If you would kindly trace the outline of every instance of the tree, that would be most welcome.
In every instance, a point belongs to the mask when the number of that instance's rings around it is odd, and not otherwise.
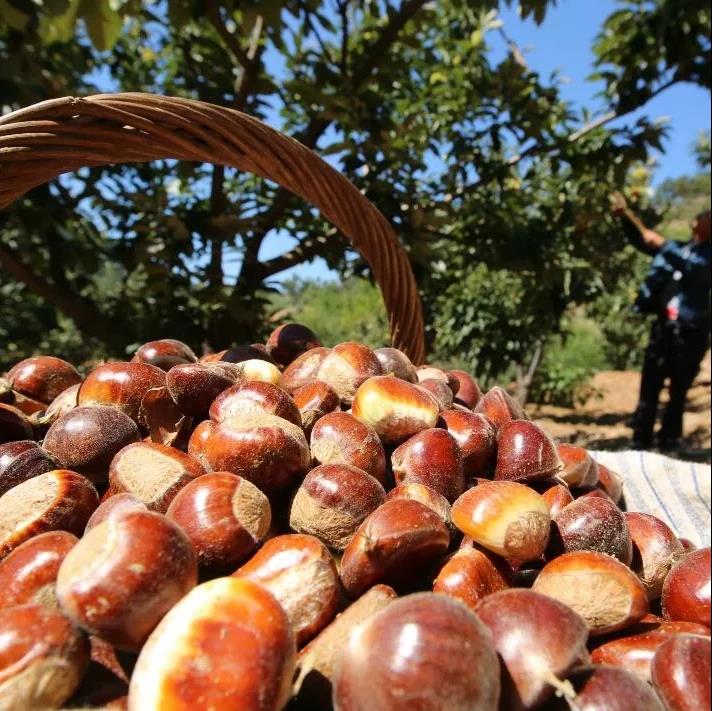
[[[491,32],[502,30],[495,1],[363,0],[182,0],[109,2],[105,0],[1,0],[7,24],[0,30],[0,90],[11,108],[59,95],[126,89],[193,97],[239,108],[278,125],[335,162],[387,216],[408,248],[421,285],[433,344],[438,353],[479,359],[478,368],[495,372],[504,358],[526,363],[546,333],[555,330],[568,303],[593,297],[602,280],[617,278],[609,259],[615,239],[604,215],[606,186],[620,184],[629,166],[659,144],[664,128],[643,119],[629,126],[604,128],[610,117],[575,113],[559,96],[557,79],[537,76],[514,45],[505,60],[493,64],[486,53]],[[165,334],[216,347],[259,337],[266,326],[263,313],[277,274],[318,254],[344,274],[364,274],[364,267],[320,216],[284,191],[253,176],[211,166],[158,161],[150,164],[86,170],[36,191],[1,215],[0,260],[12,281],[53,304],[85,334],[101,342],[106,353],[122,354],[126,344]],[[609,83],[612,116],[624,116],[650,98],[626,73],[626,65],[649,55],[656,32],[670,33],[657,19],[663,11],[685,16],[676,38],[685,40],[685,49],[668,52],[645,83],[658,88],[679,81],[708,81],[699,58],[709,43],[708,11],[695,8],[696,3],[627,0],[614,22],[610,18],[596,50]],[[480,278],[496,273],[528,289],[519,306],[525,326],[522,331],[489,333],[492,356],[468,349],[467,338],[483,326],[466,303],[480,287],[470,274],[475,263],[482,264]],[[293,236],[297,246],[267,261],[258,259],[268,234]],[[550,0],[521,0],[521,11],[542,22]]]

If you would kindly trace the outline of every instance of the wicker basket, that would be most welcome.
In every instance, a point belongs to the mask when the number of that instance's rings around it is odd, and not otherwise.
[[[171,158],[219,164],[250,172],[273,181],[316,206],[327,219],[344,234],[369,265],[380,288],[389,317],[393,344],[407,353],[416,365],[425,359],[423,317],[417,286],[408,259],[386,219],[348,180],[305,146],[242,112],[198,101],[136,93],[124,93],[50,100],[0,117],[0,210],[28,191],[64,173],[83,167]]]

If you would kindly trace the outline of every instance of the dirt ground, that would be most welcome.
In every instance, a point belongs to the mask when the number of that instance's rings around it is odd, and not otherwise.
[[[613,450],[630,448],[630,431],[628,422],[637,402],[640,374],[632,371],[605,371],[599,373],[593,378],[592,385],[598,393],[576,409],[572,409],[543,405],[528,406],[531,417],[537,421],[554,437],[591,448]],[[711,457],[710,442],[710,409],[711,359],[708,351],[699,374],[688,395],[688,403],[685,414],[683,443],[678,455],[682,458],[709,462]],[[667,400],[664,391],[661,404]]]

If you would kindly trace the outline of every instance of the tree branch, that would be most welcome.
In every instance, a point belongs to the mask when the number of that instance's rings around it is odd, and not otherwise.
[[[328,236],[321,236],[314,238],[307,238],[301,242],[291,250],[264,262],[259,265],[259,271],[262,279],[272,276],[301,263],[308,261],[320,254],[328,239],[332,238],[336,230]]]
[[[220,13],[220,9],[215,0],[206,0],[205,6],[207,18],[216,30],[227,47],[233,55],[238,63],[246,70],[250,62],[246,51],[242,49],[238,37],[229,31]]]

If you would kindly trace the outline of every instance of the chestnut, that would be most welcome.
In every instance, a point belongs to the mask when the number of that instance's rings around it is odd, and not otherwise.
[[[549,508],[543,497],[525,485],[509,481],[484,481],[462,494],[452,506],[452,516],[455,527],[487,549],[505,558],[515,565],[539,558],[544,551],[549,540],[550,526]]]
[[[7,379],[15,392],[21,395],[44,404],[48,405],[66,389],[81,382],[82,377],[73,365],[59,358],[48,356],[38,356],[29,358],[19,362],[8,372]]]
[[[213,355],[215,356],[211,359],[215,362],[221,362],[237,364],[250,360],[262,360],[272,365],[276,365],[276,361],[270,356],[265,345],[261,343],[255,343],[247,345],[237,345]],[[203,360],[210,360],[206,356]]]
[[[295,660],[294,637],[286,615],[277,601],[264,587],[246,578],[216,578],[193,589],[169,611],[153,632],[142,649],[131,677],[128,698],[128,711],[167,709],[174,711],[192,711],[211,708],[223,711],[281,711],[289,698]]]
[[[486,596],[510,587],[511,570],[504,560],[496,556],[485,549],[473,544],[460,548],[443,566],[434,581],[433,591],[445,594],[460,600],[470,608],[474,610],[479,602]]]
[[[697,546],[690,540],[680,536],[679,541],[683,548],[685,552],[690,552],[697,549]]]
[[[573,551],[559,556],[545,565],[534,582],[533,589],[563,602],[581,615],[586,621],[592,635],[600,635],[628,627],[641,619],[648,611],[648,598],[644,587],[636,575],[627,567],[614,557],[594,551]]]
[[[383,372],[381,364],[373,351],[365,345],[353,342],[346,342],[334,346],[322,361],[316,373],[316,379],[323,381],[330,385],[339,396],[344,405],[351,405],[354,395],[361,384],[371,377],[381,375]]]
[[[561,553],[579,550],[590,550],[608,554],[617,558],[626,565],[630,565],[633,555],[631,536],[623,513],[606,495],[606,498],[580,498],[564,507],[553,519],[551,542],[547,557],[551,558]]]
[[[368,425],[361,422],[351,414],[340,412],[335,412],[326,415],[319,419],[312,429],[310,440],[311,456],[316,464],[343,464],[357,467],[368,473],[383,485],[386,483],[386,462],[384,448],[376,432]]]
[[[268,499],[259,489],[247,480],[228,472],[216,472],[207,474],[187,483],[176,495],[168,508],[166,516],[180,526],[189,538],[196,552],[199,568],[226,570],[244,562],[265,539],[271,525],[271,509]]]
[[[148,511],[147,506],[139,497],[131,493],[124,492],[111,495],[100,503],[87,522],[85,529],[85,533],[87,532],[110,517],[121,516],[127,513],[135,511]]]
[[[272,593],[285,611],[295,634],[297,647],[301,647],[332,620],[336,614],[340,596],[339,578],[334,560],[325,546],[314,536],[298,534],[286,534],[267,540],[254,556],[234,572],[233,577],[245,577],[261,584]]]
[[[651,680],[655,689],[667,708],[672,711],[694,711],[710,707],[711,650],[709,638],[696,635],[679,634],[668,638],[656,651],[651,664]]]
[[[144,432],[148,433],[146,440],[168,446],[180,446],[184,444],[181,437],[185,440],[189,428],[192,422],[176,405],[166,387],[152,388],[143,396],[139,410],[139,423]]]
[[[349,637],[340,656],[333,682],[333,701],[335,711],[365,711],[372,709],[387,711],[411,708],[426,711],[477,709],[483,711],[495,711],[498,707],[500,692],[500,673],[495,650],[486,628],[466,606],[446,596],[426,592],[408,596],[394,601],[359,625]]]
[[[176,494],[189,482],[206,473],[201,464],[189,455],[175,448],[152,442],[139,442],[130,444],[122,449],[114,456],[109,469],[109,490],[111,494],[130,493],[138,497],[149,510],[165,513]]]
[[[334,390],[326,383],[319,381],[315,381],[296,390],[293,394],[293,400],[299,411],[301,418],[301,424],[308,437],[314,426],[319,419],[326,415],[340,410],[340,399]]]
[[[500,425],[497,434],[497,453],[494,477],[497,480],[517,481],[526,484],[551,478],[561,470],[562,464],[552,440],[541,428],[528,420],[513,420]]]
[[[78,398],[78,405],[109,405],[117,408],[137,423],[141,401],[148,390],[166,386],[166,373],[155,366],[143,363],[114,362],[101,365],[89,373],[79,389]]]
[[[561,480],[557,480],[557,476],[540,484],[537,488],[547,503],[549,507],[551,517],[554,518],[567,506],[575,500],[568,486]]]
[[[277,416],[287,420],[297,426],[302,428],[302,422],[299,410],[292,399],[280,388],[268,382],[254,381],[248,381],[228,388],[220,393],[211,404],[209,411],[210,418],[214,421],[219,423],[234,416],[267,414]]]
[[[328,464],[315,467],[306,475],[291,504],[289,522],[291,528],[296,532],[315,536],[330,548],[340,551],[344,549],[358,527],[364,519],[385,501],[385,492],[382,485],[373,477],[357,467],[343,464]]]
[[[0,444],[21,440],[31,439],[34,433],[32,424],[26,415],[19,409],[11,405],[0,403]]]
[[[139,440],[140,434],[135,422],[126,414],[113,407],[93,405],[76,407],[60,417],[49,429],[43,441],[43,448],[64,467],[77,471],[95,481],[107,481],[110,463],[117,452],[129,444]]]
[[[500,656],[507,673],[503,675],[502,708],[534,709],[565,687],[561,680],[573,666],[588,658],[586,646],[589,631],[586,622],[575,611],[551,597],[527,589],[512,589],[493,593],[482,599],[474,610],[478,618],[491,632],[495,648]]]
[[[634,572],[638,575],[647,591],[650,600],[656,600],[661,597],[663,584],[671,568],[684,553],[684,549],[672,530],[663,521],[652,515],[642,513],[626,512],[624,517],[629,530],[633,546],[633,558],[631,566]]]
[[[520,420],[527,419],[522,408],[508,393],[498,386],[495,386],[482,395],[474,409],[475,412],[485,415],[497,430],[504,424],[512,420]]]
[[[9,710],[61,708],[70,698],[78,687],[89,664],[89,643],[84,634],[76,628],[58,611],[43,605],[28,604],[0,610],[0,707]]]
[[[458,381],[458,386],[456,393],[455,401],[471,410],[477,405],[482,396],[482,393],[478,383],[470,374],[462,370],[452,370],[448,373]]]
[[[297,323],[287,323],[279,326],[269,335],[266,345],[266,351],[272,359],[282,366],[287,366],[299,356],[311,349],[316,348],[322,345],[317,335],[307,326]]]
[[[58,468],[58,463],[34,441],[28,440],[20,440],[0,445],[0,496],[16,485],[38,475]]]
[[[405,353],[398,349],[390,347],[384,347],[373,350],[381,365],[384,375],[391,375],[411,383],[417,382],[416,368]]]
[[[150,633],[166,612],[197,583],[197,569],[195,553],[187,536],[176,524],[159,514],[146,511],[133,511],[120,516],[110,517],[90,530],[66,556],[60,567],[57,579],[56,592],[61,609],[77,624],[89,632],[97,635],[120,649],[138,652]]]
[[[0,497],[0,561],[21,544],[38,534],[54,530],[63,530],[76,535],[81,535],[87,521],[99,502],[97,491],[86,478],[74,472],[66,470],[53,470],[21,483],[11,489]]]
[[[599,470],[598,465],[585,448],[567,443],[560,443],[557,447],[558,455],[564,465],[558,476],[571,487],[592,487],[597,484],[599,477]]]
[[[279,384],[286,392],[292,393],[301,387],[317,380],[317,373],[321,364],[329,353],[331,349],[322,347],[318,347],[309,350],[296,358],[286,367],[282,373]]]
[[[465,490],[465,479],[463,469],[463,458],[459,447],[454,437],[445,430],[437,428],[431,428],[418,433],[396,448],[391,457],[392,468],[396,483],[420,483],[428,486],[444,496],[451,503]]]
[[[16,548],[0,562],[0,588],[3,592],[0,602],[0,608],[26,604],[42,604],[57,607],[54,587],[59,567],[64,558],[78,540],[77,536],[64,531],[48,531],[27,540]]]
[[[666,711],[656,694],[649,685],[642,681],[634,674],[618,667],[602,665],[591,665],[576,668],[567,677],[569,691],[560,698],[554,699],[547,708],[553,711],[568,711],[572,708],[581,711]]]
[[[191,363],[173,366],[166,374],[166,386],[173,400],[182,413],[187,415],[202,418],[207,417],[211,405],[218,395],[236,383],[237,375],[230,364],[224,363]]]
[[[234,416],[220,423],[213,424],[204,431],[198,428],[193,432],[188,445],[188,453],[195,456],[209,471],[228,471],[247,479],[269,496],[285,490],[295,484],[308,470],[310,462],[309,446],[301,428],[280,417],[265,414]]]
[[[607,467],[599,462],[597,462],[598,468],[598,486],[605,491],[614,503],[619,504],[621,500],[623,491],[623,479],[621,475],[611,470]]]
[[[440,516],[424,505],[414,500],[394,499],[386,502],[366,518],[351,539],[343,553],[340,574],[347,596],[356,598],[372,585],[381,582],[391,585],[398,590],[413,583],[414,579],[421,578],[423,567],[436,562],[445,554],[449,545],[449,533],[446,525]]]
[[[436,427],[440,407],[431,395],[415,385],[391,376],[377,376],[369,379],[360,386],[353,399],[352,412],[355,418],[373,427],[383,442],[392,443],[401,442],[423,430]]]
[[[197,357],[191,348],[186,344],[179,340],[167,338],[169,339],[161,339],[145,343],[137,349],[131,362],[145,363],[159,368],[165,371],[170,370],[173,366],[186,363],[193,363],[197,362]]]
[[[269,357],[265,355],[264,357],[258,357],[242,360],[230,364],[235,374],[235,382],[239,383],[251,381],[262,382],[278,385],[281,378],[281,373],[275,364],[269,360]]]
[[[426,506],[439,515],[447,525],[452,538],[457,531],[452,523],[451,516],[451,508],[449,503],[445,497],[427,485],[413,482],[399,484],[389,491],[386,495],[386,501],[397,499],[405,499],[417,501]]]
[[[420,380],[415,387],[425,391],[434,398],[438,405],[440,411],[451,409],[453,406],[453,394],[451,389],[445,381],[434,378]]]
[[[294,684],[294,695],[300,708],[307,708],[313,711],[331,711],[332,683],[340,653],[350,636],[357,627],[379,611],[386,608],[397,596],[393,589],[384,585],[375,585],[342,612],[309,643],[299,653],[297,657],[298,676]]]
[[[66,389],[55,398],[38,418],[37,422],[40,427],[47,428],[51,425],[64,414],[77,406],[78,402],[78,393],[81,384],[76,384]]]
[[[665,619],[694,622],[710,627],[710,547],[688,552],[673,566],[665,579],[662,590],[661,603]]]
[[[488,478],[492,475],[496,458],[496,448],[497,444],[495,428],[484,415],[469,412],[454,410],[445,410],[440,413],[440,420],[447,430],[455,439],[460,448],[463,459],[463,469],[466,477],[473,476]]]

